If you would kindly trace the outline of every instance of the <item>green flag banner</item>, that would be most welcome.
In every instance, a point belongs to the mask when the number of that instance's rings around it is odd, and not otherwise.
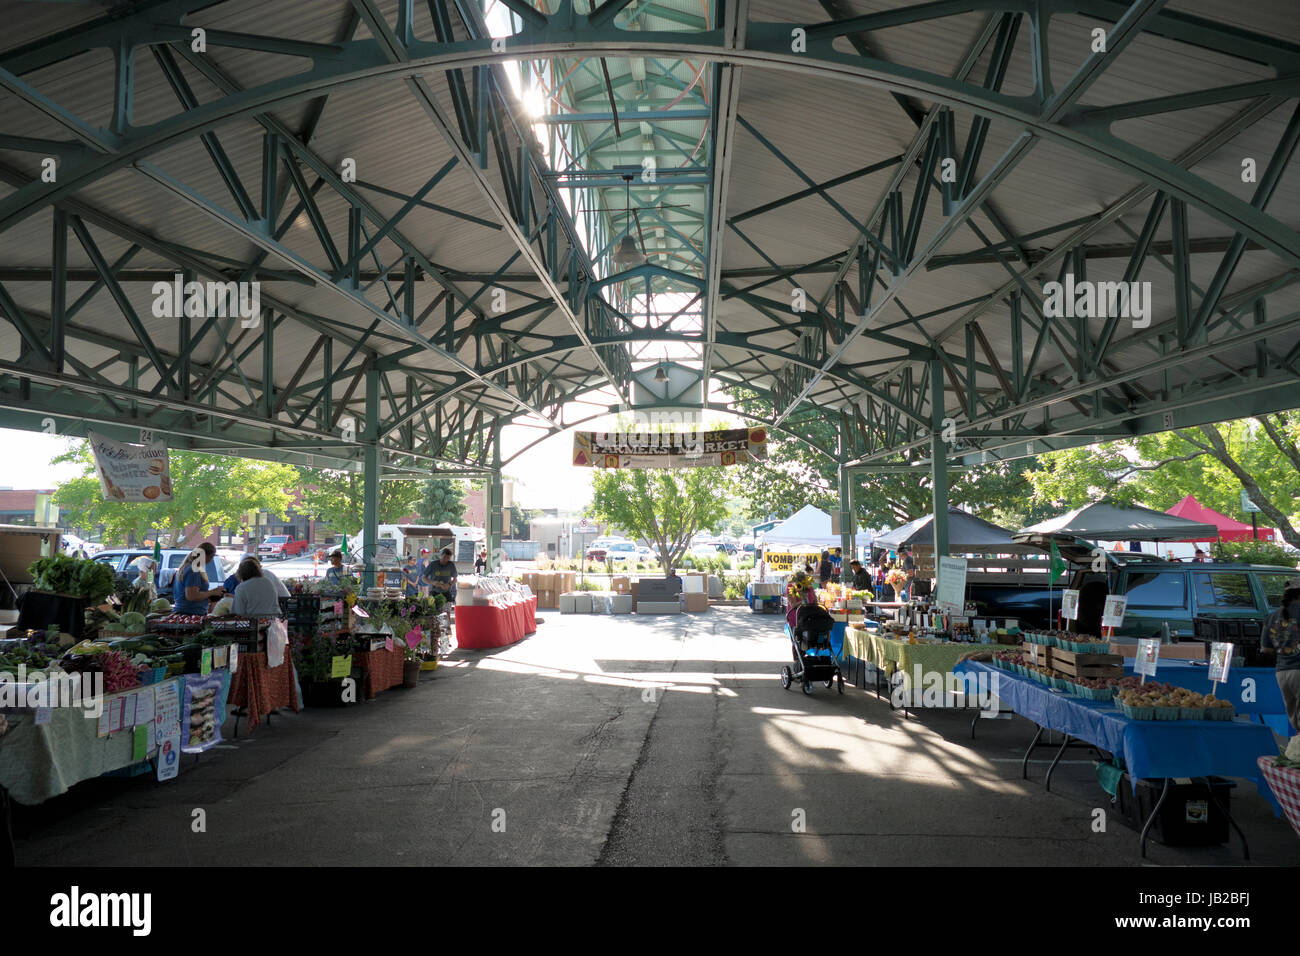
[[[1053,584],[1064,574],[1068,567],[1067,563],[1061,556],[1058,549],[1054,537],[1050,544],[1049,583]]]

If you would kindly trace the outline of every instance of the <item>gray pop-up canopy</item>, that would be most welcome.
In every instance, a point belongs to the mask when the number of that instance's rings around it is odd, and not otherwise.
[[[1014,542],[1012,531],[998,526],[956,507],[949,507],[948,514],[949,551],[954,554],[967,553],[1008,553],[1028,550],[1027,546]],[[896,550],[901,547],[933,550],[933,514],[924,516],[875,538],[874,547]]]
[[[1136,505],[1120,506],[1106,498],[1021,530],[1014,536],[1016,541],[1027,543],[1048,538],[1082,538],[1090,540],[1123,540],[1166,541],[1193,540],[1198,536],[1215,537],[1218,529],[1213,525],[1189,520]]]

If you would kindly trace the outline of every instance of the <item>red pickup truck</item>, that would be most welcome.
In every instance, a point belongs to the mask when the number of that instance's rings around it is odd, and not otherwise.
[[[289,535],[276,535],[265,538],[258,547],[258,558],[274,558],[285,559],[303,554],[309,549],[309,542],[305,540],[293,540]]]

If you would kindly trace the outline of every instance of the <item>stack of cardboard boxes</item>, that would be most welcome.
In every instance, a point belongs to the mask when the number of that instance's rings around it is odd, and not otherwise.
[[[684,610],[689,613],[695,613],[707,611],[709,606],[708,589],[708,574],[704,572],[688,572],[682,576]]]
[[[528,586],[537,599],[537,609],[559,609],[559,594],[572,591],[576,584],[577,572],[567,571],[549,571],[547,572],[525,572],[522,576],[522,583]]]

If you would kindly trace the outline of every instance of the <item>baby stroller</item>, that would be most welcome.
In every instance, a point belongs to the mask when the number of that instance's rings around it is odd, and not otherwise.
[[[781,672],[782,687],[788,690],[794,681],[801,682],[803,693],[811,695],[813,681],[824,681],[828,690],[837,680],[839,694],[844,693],[844,681],[831,645],[830,634],[835,622],[829,613],[818,604],[804,604],[797,609],[794,628],[791,637],[794,667],[783,665]]]

